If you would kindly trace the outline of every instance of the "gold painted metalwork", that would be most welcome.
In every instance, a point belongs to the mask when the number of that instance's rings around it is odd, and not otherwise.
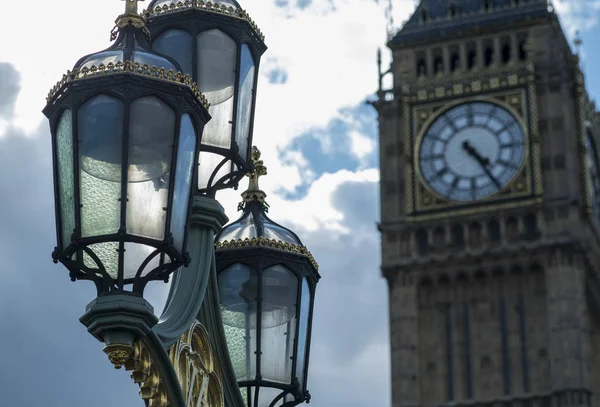
[[[207,330],[197,321],[180,338],[169,350],[169,355],[176,371],[187,406],[192,407],[224,407],[224,395],[220,362],[214,351]]]
[[[251,157],[254,164],[254,171],[246,175],[250,178],[249,183],[248,189],[241,194],[244,202],[257,201],[264,204],[267,194],[259,188],[258,181],[259,177],[262,176],[267,175],[267,168],[260,159],[261,153],[256,146],[252,146]]]
[[[264,41],[265,37],[254,21],[250,17],[246,11],[229,6],[215,4],[209,1],[195,0],[187,0],[185,1],[180,1],[175,4],[165,5],[161,7],[159,5],[153,9],[144,11],[144,13],[148,18],[154,16],[181,10],[181,9],[194,8],[202,10],[226,15],[247,21],[250,25],[252,29],[261,41]]]
[[[150,352],[142,341],[139,340],[134,343],[133,347],[134,351],[132,355],[125,364],[126,371],[131,371],[131,377],[136,384],[140,387],[139,393],[141,397],[146,403],[147,406],[158,407],[171,407],[171,403],[169,399],[163,379],[160,375],[160,371],[153,359]]]
[[[529,82],[525,87],[511,88],[490,93],[482,92],[477,95],[469,94],[474,89],[484,90],[482,82],[477,80],[471,82],[469,87],[465,87],[462,96],[449,102],[440,98],[428,103],[404,106],[405,122],[405,151],[412,151],[405,163],[405,183],[406,211],[410,221],[433,219],[455,215],[460,215],[511,207],[515,205],[525,205],[538,203],[543,190],[539,137],[537,125],[537,102],[535,98],[535,83],[525,78]],[[423,135],[430,124],[444,111],[456,105],[475,100],[487,101],[501,105],[514,115],[523,130],[526,145],[525,156],[521,167],[508,185],[500,192],[477,202],[477,206],[473,206],[473,202],[456,202],[440,196],[431,190],[420,174],[420,168],[418,160],[418,149]],[[489,79],[487,89],[492,82],[494,87],[503,88],[503,83]],[[441,209],[446,211],[440,214],[429,213]],[[451,91],[457,90],[455,83]],[[518,199],[517,203],[508,199]],[[504,82],[506,88],[509,82]]]
[[[100,64],[98,67],[94,66],[68,71],[62,78],[50,91],[46,99],[47,103],[52,103],[59,99],[65,91],[68,84],[72,82],[83,80],[93,77],[113,75],[125,73],[151,78],[181,85],[190,89],[193,94],[204,107],[208,109],[210,105],[207,100],[191,77],[182,73],[146,65],[142,65],[136,62],[128,61],[123,62],[119,61],[116,63]]]
[[[172,363],[188,407],[224,407],[224,394],[222,382],[222,371],[219,360],[214,351],[207,331],[199,322],[195,322],[168,351]],[[125,351],[118,347],[114,347],[114,351],[124,358],[118,360],[131,374],[131,379],[140,386],[140,395],[149,407],[171,407],[173,403],[170,402],[164,381],[156,364],[143,341],[138,340]]]
[[[120,369],[129,359],[133,355],[134,351],[133,346],[125,344],[111,344],[104,347],[104,352],[108,355],[109,361],[113,364],[116,369]]]
[[[145,1],[143,0],[122,0],[126,2],[126,8],[125,13],[117,17],[115,21],[115,26],[111,32],[110,39],[111,41],[115,40],[118,34],[118,28],[122,28],[130,24],[137,28],[141,29],[144,33],[147,38],[150,39],[150,32],[146,26],[146,21],[143,16],[138,14],[138,1]]]
[[[215,243],[215,250],[224,250],[241,248],[260,247],[265,247],[272,248],[296,254],[299,254],[307,257],[315,269],[318,270],[318,265],[310,251],[304,245],[297,245],[273,239],[269,239],[261,236],[259,237],[240,239],[220,241]]]

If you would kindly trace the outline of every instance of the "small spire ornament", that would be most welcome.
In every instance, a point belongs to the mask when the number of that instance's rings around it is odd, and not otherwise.
[[[259,188],[258,180],[260,176],[267,175],[267,168],[261,159],[261,153],[257,147],[253,145],[251,152],[251,156],[254,166],[254,171],[246,175],[249,177],[249,185],[247,190],[242,193],[243,202],[239,204],[241,209],[245,203],[252,201],[257,201],[265,205],[267,205],[265,201],[266,193]]]

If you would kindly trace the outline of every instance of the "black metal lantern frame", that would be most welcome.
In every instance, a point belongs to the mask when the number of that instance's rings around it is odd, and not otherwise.
[[[210,118],[205,100],[189,77],[173,71],[135,62],[132,53],[146,50],[147,36],[134,15],[131,21],[119,29],[119,37],[114,45],[103,52],[125,46],[125,61],[81,67],[82,58],[73,71],[68,73],[51,91],[44,113],[51,121],[58,247],[53,252],[53,261],[62,263],[69,269],[71,280],[92,280],[95,284],[99,293],[124,291],[124,285],[133,284],[132,291],[141,295],[146,284],[152,280],[167,280],[170,273],[190,261],[186,249],[187,233],[183,233],[180,243],[175,247],[172,231],[173,211],[178,146],[183,115],[189,117],[195,136],[195,149],[193,157],[197,157],[203,126]],[[122,116],[122,140],[119,169],[120,189],[118,208],[118,230],[112,233],[102,233],[86,236],[82,235],[82,199],[80,151],[81,145],[78,113],[84,104],[98,96],[105,96],[119,102]],[[134,151],[129,151],[130,129],[132,116],[131,111],[133,102],[146,97],[154,97],[174,112],[175,124],[173,130],[172,149],[168,171],[157,180],[151,179],[157,192],[161,188],[168,189],[167,206],[162,208],[165,219],[163,239],[131,233],[127,228],[127,200],[129,183],[128,173]],[[71,174],[59,173],[59,148],[57,138],[63,116],[69,124],[72,161],[66,165],[72,169]],[[139,259],[139,266],[134,275],[125,275],[125,252],[127,243],[140,244],[154,249],[147,257]],[[114,246],[118,256],[117,270],[110,273],[93,245],[111,243],[107,250]],[[73,188],[72,202],[61,202],[61,191],[62,187]],[[185,220],[189,218],[194,180],[192,171]],[[102,211],[103,207],[99,207],[93,210]],[[154,55],[146,54],[150,59]]]
[[[236,188],[242,177],[251,171],[250,148],[252,141],[254,117],[260,58],[267,48],[262,34],[244,11],[201,1],[189,0],[168,6],[155,7],[156,0],[150,3],[145,15],[148,19],[148,25],[152,38],[152,47],[159,52],[169,55],[180,63],[184,73],[189,74],[203,92],[207,92],[203,83],[198,77],[198,34],[216,29],[233,39],[237,47],[237,55],[236,59],[232,119],[227,123],[231,125],[230,145],[226,147],[219,147],[203,142],[200,147],[200,168],[207,164],[202,160],[203,154],[213,154],[223,157],[216,164],[205,182],[199,178],[199,192],[212,196],[219,190],[232,187]],[[247,138],[241,146],[236,140],[237,128],[241,124],[238,115],[239,103],[243,102],[239,97],[243,45],[248,47],[254,67],[254,71]],[[189,49],[178,57],[174,55],[176,47],[182,47],[180,40],[176,46],[166,45],[161,48],[157,46],[162,35],[172,30],[186,32],[191,38]],[[214,113],[212,119],[217,119]],[[211,104],[216,106],[208,97]]]
[[[258,407],[266,401],[260,394],[261,389],[268,388],[282,390],[274,399],[270,393],[266,399],[271,401],[269,406],[293,406],[310,401],[310,394],[307,389],[308,368],[310,356],[310,348],[314,302],[316,286],[320,278],[316,265],[310,254],[306,255],[293,251],[297,249],[285,243],[263,238],[256,238],[251,241],[245,240],[217,243],[216,255],[217,276],[235,264],[241,264],[256,272],[257,278],[257,315],[256,342],[255,363],[256,375],[253,380],[237,380],[248,407]],[[291,372],[288,384],[264,379],[261,373],[261,356],[265,351],[261,339],[262,323],[261,319],[263,303],[263,273],[266,269],[279,265],[283,266],[292,272],[297,278],[297,288],[295,304],[296,310],[295,316],[296,321]],[[309,313],[305,332],[301,331],[302,288],[304,279],[308,282],[308,286],[310,293]],[[304,362],[302,369],[302,377],[296,377],[298,360],[299,342],[301,335],[305,335]]]

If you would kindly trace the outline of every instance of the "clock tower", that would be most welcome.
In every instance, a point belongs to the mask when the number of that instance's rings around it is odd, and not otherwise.
[[[387,42],[393,56],[389,71],[380,72],[380,87],[373,105],[379,113],[380,140],[382,274],[388,280],[392,369],[392,407],[441,405],[523,407],[600,406],[600,176],[598,150],[600,146],[600,115],[588,96],[576,54],[571,49],[552,6],[545,0],[422,0],[411,17]],[[387,90],[381,84],[388,75],[394,84]]]

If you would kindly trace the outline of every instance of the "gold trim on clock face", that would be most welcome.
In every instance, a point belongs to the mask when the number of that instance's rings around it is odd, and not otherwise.
[[[445,200],[465,203],[483,200],[500,192],[507,187],[520,172],[525,163],[527,155],[527,140],[526,133],[518,116],[501,104],[488,100],[471,100],[452,105],[435,116],[417,140],[415,156],[420,177],[433,194]]]

